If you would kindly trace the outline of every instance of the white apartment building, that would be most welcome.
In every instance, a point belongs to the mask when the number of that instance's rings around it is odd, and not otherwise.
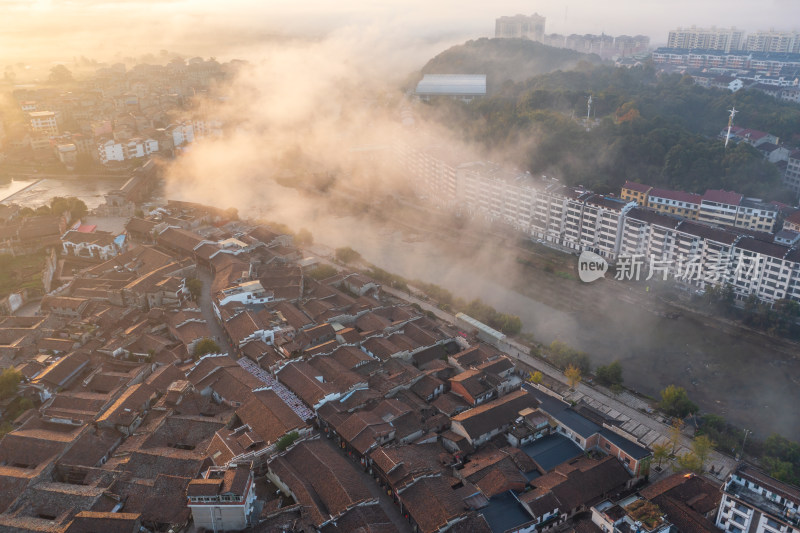
[[[125,159],[124,152],[122,144],[114,140],[108,140],[99,144],[98,147],[99,156],[102,163],[107,163],[111,161],[124,161]]]
[[[223,133],[223,125],[222,121],[211,119],[194,119],[192,122],[193,135],[198,139],[210,136],[213,137],[221,137]]]
[[[184,144],[194,142],[195,138],[195,133],[193,123],[179,123],[168,127],[167,130],[172,135],[174,147],[178,147]]]
[[[669,32],[667,47],[672,48],[706,50],[718,50],[728,52],[740,50],[744,44],[744,31],[733,28],[699,28],[693,26],[688,28],[678,28]]]
[[[800,489],[770,477],[744,462],[735,471],[729,475],[724,485],[716,521],[716,526],[728,533],[800,533]]]
[[[800,301],[800,251],[787,245],[768,241],[777,216],[776,208],[728,191],[710,190],[703,196],[695,195],[688,201],[663,198],[677,203],[660,205],[658,211],[637,206],[634,201],[601,196],[587,190],[564,187],[554,180],[538,179],[527,173],[511,170],[487,161],[460,163],[455,157],[447,161],[437,158],[433,151],[401,146],[396,151],[402,166],[411,172],[411,181],[419,197],[439,206],[491,222],[501,222],[539,239],[578,253],[587,249],[610,260],[619,260],[621,256],[638,256],[643,276],[653,267],[655,276],[679,280],[702,289],[710,285],[731,284],[741,300],[752,294],[769,304],[784,297]],[[742,235],[734,226],[761,231],[765,235],[758,238]],[[697,222],[679,217],[692,215],[700,218]]]
[[[754,33],[748,34],[745,43],[744,49],[748,51],[755,52],[792,53],[800,53],[800,32],[796,31],[777,31],[773,29],[768,31],[759,31]]]
[[[546,18],[535,12],[533,15],[529,16],[518,14],[514,16],[504,16],[496,19],[495,38],[519,38],[542,42],[544,38]]]
[[[218,295],[215,303],[215,307],[224,306],[231,303],[235,303],[243,305],[258,305],[273,301],[275,293],[265,290],[259,281],[247,281],[222,290]]]
[[[68,231],[62,238],[62,251],[64,255],[71,255],[79,257],[107,260],[118,254],[118,249],[114,241],[114,236],[106,232],[84,233],[76,231]]]
[[[57,116],[55,112],[49,111],[34,111],[29,113],[31,127],[35,132],[46,133],[52,135],[58,134]]]
[[[146,157],[159,150],[158,140],[152,139],[144,139],[138,138],[132,138],[125,142],[121,142],[113,140],[108,140],[99,144],[98,149],[101,162],[105,164],[112,161],[122,161],[139,158]]]
[[[249,464],[233,464],[226,467],[209,467],[201,478],[190,481],[186,490],[187,501],[195,527],[202,528],[208,531],[241,531],[257,522],[258,518],[255,514],[255,488],[254,477]]]

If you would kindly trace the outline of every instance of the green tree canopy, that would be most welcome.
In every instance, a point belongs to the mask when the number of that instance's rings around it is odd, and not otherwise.
[[[622,370],[622,366],[619,361],[615,361],[606,366],[601,366],[597,367],[595,374],[599,382],[603,385],[609,386],[616,385],[621,385],[623,381]]]
[[[195,345],[194,354],[194,358],[198,359],[205,355],[210,354],[220,353],[221,349],[217,343],[213,339],[209,338],[204,338]]]
[[[276,449],[279,451],[284,451],[296,441],[299,437],[299,433],[297,431],[293,431],[281,437],[276,443]]]
[[[361,259],[361,255],[356,251],[349,247],[342,247],[335,250],[335,257],[337,260],[347,264],[352,263]]]
[[[661,401],[658,406],[666,413],[671,416],[677,417],[682,419],[691,414],[697,413],[699,408],[696,404],[689,400],[688,396],[684,388],[673,385],[670,385],[661,391]]]
[[[297,233],[294,238],[295,243],[299,245],[309,245],[313,244],[313,235],[309,230],[305,228],[301,228]]]
[[[191,297],[194,301],[198,301],[201,296],[202,292],[203,284],[202,280],[195,278],[191,278],[186,280],[186,289],[190,292]]]
[[[72,74],[70,70],[62,64],[58,64],[51,68],[49,76],[49,81],[55,83],[69,82],[73,80]]]
[[[16,369],[12,367],[4,369],[0,377],[0,400],[9,398],[16,394],[20,382],[22,378],[22,374]]]
[[[308,276],[313,279],[318,281],[324,279],[331,277],[337,274],[336,268],[330,265],[326,264],[320,264],[308,272]]]

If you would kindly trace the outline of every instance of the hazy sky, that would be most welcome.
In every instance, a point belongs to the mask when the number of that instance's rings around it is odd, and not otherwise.
[[[32,56],[63,61],[79,55],[109,60],[120,50],[121,56],[157,52],[162,48],[187,54],[214,55],[224,59],[243,54],[249,45],[271,35],[319,35],[344,29],[367,31],[384,37],[395,46],[416,42],[451,43],[493,34],[494,20],[498,16],[537,12],[547,17],[546,32],[573,33],[648,34],[656,44],[665,41],[668,29],[680,25],[736,26],[748,30],[800,27],[800,0],[626,0],[554,0],[538,2],[507,0],[403,0],[345,1],[321,0],[166,0],[0,0],[0,60],[5,64]]]

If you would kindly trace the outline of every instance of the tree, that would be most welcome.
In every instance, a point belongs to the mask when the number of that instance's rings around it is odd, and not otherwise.
[[[55,197],[50,200],[49,212],[55,215],[60,215],[66,213],[69,215],[70,221],[73,221],[85,218],[88,214],[88,209],[85,203],[81,200],[75,197]]]
[[[276,449],[279,451],[284,451],[296,441],[299,437],[299,433],[297,431],[293,431],[281,437],[276,443]]]
[[[693,453],[697,456],[700,461],[701,471],[704,466],[715,444],[707,435],[700,435],[695,437],[692,443],[692,447]]]
[[[234,207],[230,207],[224,210],[224,212],[225,216],[230,220],[239,220],[239,218],[238,209]]]
[[[658,461],[658,466],[661,467],[662,461],[668,458],[670,454],[670,443],[664,443],[662,444],[654,444],[652,448],[653,454],[653,458]]]
[[[688,452],[683,455],[678,457],[677,461],[679,465],[682,469],[686,469],[698,474],[702,473],[703,468],[703,464],[699,457],[695,453],[691,452]]]
[[[702,473],[706,462],[714,445],[710,438],[705,435],[701,435],[692,440],[692,451],[683,455],[678,458],[678,463],[682,468],[690,470],[698,474]]]
[[[588,355],[584,352],[577,350],[558,340],[554,340],[551,344],[549,348],[550,355],[554,364],[558,367],[563,369],[570,365],[578,367],[584,375],[590,371],[590,363]]]
[[[669,441],[671,446],[671,454],[674,454],[679,447],[680,447],[682,435],[683,420],[678,418],[673,419],[668,432]]]
[[[49,81],[55,83],[71,82],[73,79],[72,73],[62,64],[58,64],[50,69]]]
[[[614,361],[608,365],[597,367],[595,373],[599,382],[603,385],[610,386],[617,385],[621,385],[623,381],[622,372],[622,367],[620,361]]]
[[[186,288],[189,292],[193,301],[198,301],[200,298],[202,293],[203,283],[201,279],[195,278],[191,278],[186,281]]]
[[[349,247],[343,247],[335,249],[335,257],[337,260],[347,264],[354,262],[360,259],[361,255],[356,251]]]
[[[670,385],[661,391],[661,401],[658,406],[666,413],[671,416],[682,418],[698,412],[699,408],[696,404],[690,401],[684,388],[673,385]]]
[[[335,267],[327,264],[320,264],[312,270],[308,272],[308,276],[312,279],[317,280],[317,281],[331,277],[337,274],[338,272]]]
[[[310,231],[305,228],[301,228],[295,236],[294,240],[296,244],[301,245],[309,245],[313,244],[313,237]]]
[[[573,365],[569,365],[564,372],[565,377],[566,376],[571,389],[573,389],[580,382],[582,378],[581,374],[581,370],[577,367]]]
[[[529,382],[539,385],[543,382],[543,375],[541,371],[537,371],[533,372],[529,372]]]
[[[194,351],[194,355],[195,361],[205,355],[210,354],[220,353],[221,349],[217,343],[213,339],[207,337],[200,340],[195,346]]]
[[[22,374],[16,369],[12,367],[8,367],[0,375],[0,400],[12,397],[18,391],[18,385],[22,378]]]

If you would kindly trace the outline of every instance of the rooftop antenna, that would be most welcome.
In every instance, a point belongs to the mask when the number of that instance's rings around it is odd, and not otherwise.
[[[729,117],[727,133],[725,141],[725,148],[727,147],[730,137],[734,118],[737,112],[734,105],[731,110],[729,110],[730,114]]]

